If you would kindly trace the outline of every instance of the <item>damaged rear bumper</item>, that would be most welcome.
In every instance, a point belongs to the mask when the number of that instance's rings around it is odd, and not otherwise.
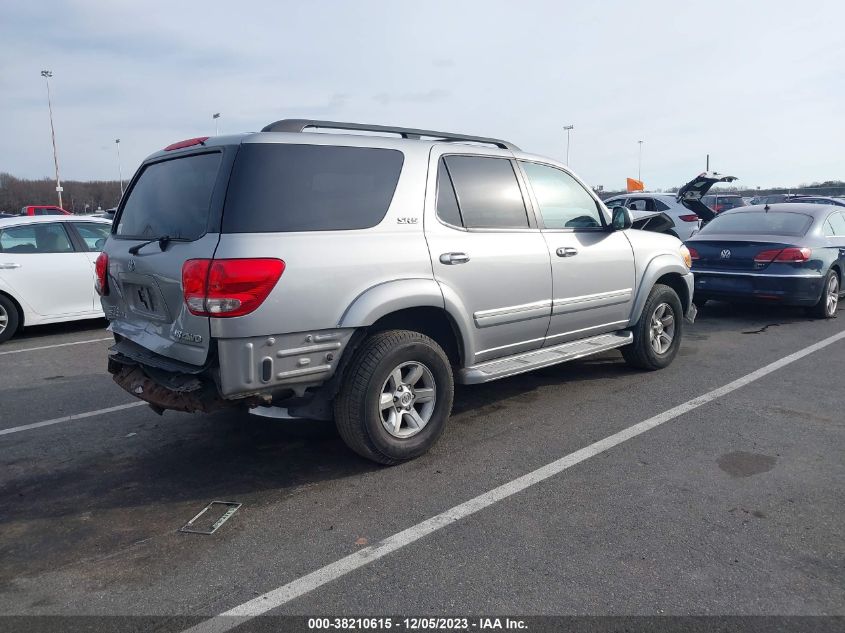
[[[248,407],[268,405],[271,399],[268,395],[254,395],[236,399],[226,399],[221,396],[214,380],[205,373],[195,374],[180,373],[143,365],[118,353],[111,352],[108,363],[108,370],[117,384],[133,396],[147,402],[154,411],[160,414],[167,410],[172,410],[193,413],[207,413],[237,407]]]

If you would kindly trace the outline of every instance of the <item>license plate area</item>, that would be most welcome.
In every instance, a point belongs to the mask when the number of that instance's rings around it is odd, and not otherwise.
[[[170,322],[172,319],[162,293],[154,278],[144,275],[121,275],[121,284],[124,298],[130,311],[146,318],[162,322]]]

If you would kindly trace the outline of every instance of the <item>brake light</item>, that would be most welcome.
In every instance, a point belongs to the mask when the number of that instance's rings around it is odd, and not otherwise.
[[[284,271],[286,265],[282,260],[267,258],[249,259],[194,259],[184,262],[182,270],[182,281],[184,302],[192,314],[200,316],[221,317],[234,317],[249,314],[260,306],[272,290]]]
[[[754,259],[755,263],[760,263],[767,264],[774,261],[783,262],[789,262],[798,263],[808,261],[812,255],[812,250],[808,248],[789,247],[782,249],[772,249],[763,251],[757,254]]]
[[[108,281],[108,256],[105,252],[101,252],[97,258],[95,264],[95,289],[99,296],[106,296],[109,294]]]
[[[679,219],[685,222],[698,222],[699,220],[699,216],[695,214],[685,214],[687,215],[683,215],[679,216]]]
[[[170,145],[164,148],[164,151],[168,151],[190,147],[203,144],[210,137],[206,136],[207,137],[197,137],[177,142]]]
[[[696,249],[692,247],[687,247],[690,257],[691,261],[699,260],[700,256]]]

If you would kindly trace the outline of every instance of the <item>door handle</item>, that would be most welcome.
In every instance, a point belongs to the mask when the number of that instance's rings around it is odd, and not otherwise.
[[[444,264],[449,265],[461,264],[466,263],[470,261],[470,257],[466,254],[461,252],[452,252],[448,253],[444,253],[439,257],[439,261]]]
[[[0,263],[0,269],[14,269],[19,268],[22,266],[20,264],[12,262],[8,262],[4,263]]]
[[[561,247],[556,250],[557,256],[562,257],[570,257],[574,256],[578,254],[578,250],[573,247]]]

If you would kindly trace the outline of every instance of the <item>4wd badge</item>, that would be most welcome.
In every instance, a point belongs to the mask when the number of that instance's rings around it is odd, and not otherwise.
[[[200,335],[183,331],[178,329],[173,329],[173,337],[185,343],[200,344],[203,342],[203,337]]]

